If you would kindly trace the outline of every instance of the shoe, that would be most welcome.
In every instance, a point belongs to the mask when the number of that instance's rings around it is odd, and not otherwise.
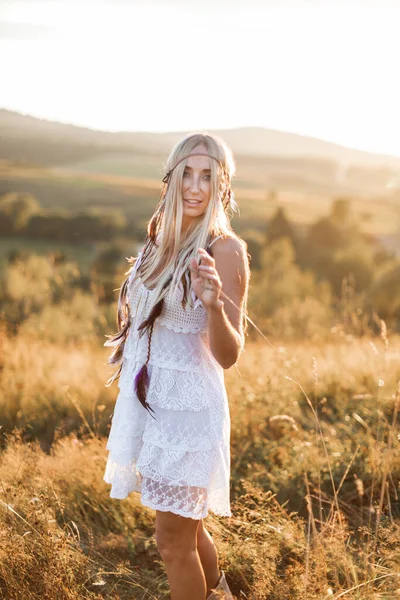
[[[229,588],[228,584],[226,580],[224,571],[221,571],[221,575],[218,581],[217,587],[212,589],[212,593],[208,596],[207,600],[234,600],[233,596]]]

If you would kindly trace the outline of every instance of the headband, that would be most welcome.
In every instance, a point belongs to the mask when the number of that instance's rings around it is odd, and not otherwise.
[[[216,161],[217,161],[221,168],[226,174],[226,171],[223,166],[219,159],[211,155],[203,153],[195,153],[184,156],[174,165],[174,167],[169,170],[165,176],[162,181],[167,184],[169,180],[172,173],[172,172],[180,162],[190,157],[191,156],[206,156],[210,158],[212,158]]]

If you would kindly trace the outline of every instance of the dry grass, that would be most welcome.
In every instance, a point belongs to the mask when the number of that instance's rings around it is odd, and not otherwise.
[[[249,343],[239,363],[240,374],[233,368],[226,375],[232,422],[232,519],[209,516],[207,522],[220,550],[221,562],[236,597],[256,600],[313,599],[391,600],[400,597],[399,566],[400,520],[399,507],[400,455],[398,431],[400,392],[400,338],[389,339],[383,323],[379,340],[334,336],[326,343]],[[133,494],[124,501],[109,499],[109,487],[102,480],[106,459],[106,435],[117,390],[103,387],[108,375],[104,350],[95,351],[93,343],[61,345],[22,336],[10,341],[3,332],[0,336],[0,402],[3,450],[0,465],[0,591],[6,599],[168,598],[167,582],[154,541],[154,517]]]

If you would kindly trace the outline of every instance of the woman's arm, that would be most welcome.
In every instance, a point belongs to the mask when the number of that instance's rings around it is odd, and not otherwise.
[[[213,245],[214,259],[203,249],[199,249],[200,266],[195,258],[191,260],[192,278],[192,285],[196,294],[201,300],[208,313],[208,324],[210,344],[213,355],[222,367],[226,369],[232,366],[236,362],[244,344],[244,336],[242,324],[243,305],[247,294],[249,276],[246,251],[242,243],[234,237],[219,239]],[[221,294],[221,289],[234,303],[238,309]]]

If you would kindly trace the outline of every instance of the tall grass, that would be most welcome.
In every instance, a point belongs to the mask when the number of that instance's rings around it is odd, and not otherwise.
[[[225,373],[231,412],[232,494],[232,519],[209,516],[206,522],[219,548],[221,562],[236,598],[261,599],[339,599],[369,600],[400,598],[399,507],[400,456],[398,430],[400,394],[400,338],[389,335],[382,321],[380,338],[354,336],[334,331],[328,341],[285,342],[271,341],[249,342],[238,366]],[[0,412],[1,416],[0,499],[0,594],[9,599],[64,598],[168,598],[167,580],[154,540],[154,513],[142,506],[136,493],[123,501],[109,499],[109,487],[102,480],[106,459],[105,443],[117,390],[104,387],[108,374],[103,348],[86,342],[63,345],[22,334],[10,339],[3,329],[0,335]]]

